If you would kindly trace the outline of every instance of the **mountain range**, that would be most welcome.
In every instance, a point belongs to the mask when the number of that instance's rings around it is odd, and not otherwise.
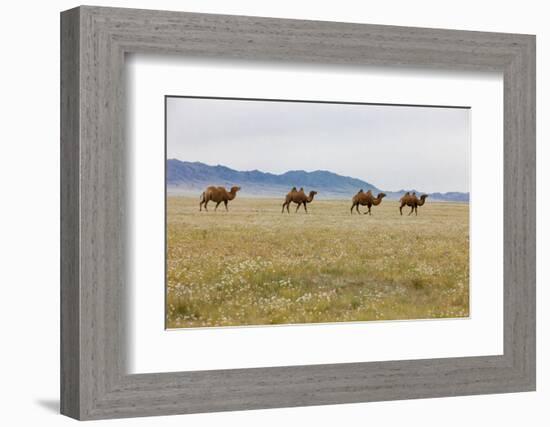
[[[176,159],[168,159],[166,166],[166,182],[168,194],[198,194],[208,186],[212,185],[229,187],[236,185],[242,187],[241,194],[246,196],[279,197],[285,194],[293,187],[304,187],[308,192],[310,189],[318,191],[318,198],[351,198],[361,188],[365,191],[370,189],[373,193],[384,192],[389,199],[399,199],[406,191],[415,192],[421,195],[421,190],[411,189],[404,189],[397,191],[382,190],[373,184],[360,179],[341,175],[329,171],[321,170],[309,172],[301,170],[294,170],[279,174],[268,173],[257,170],[247,171],[238,171],[222,165],[213,166],[198,162],[189,162]],[[469,202],[469,193],[455,192],[441,193],[426,193],[434,200],[444,201]]]

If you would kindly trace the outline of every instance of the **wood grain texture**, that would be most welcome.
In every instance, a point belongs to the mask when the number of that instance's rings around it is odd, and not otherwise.
[[[60,371],[61,399],[61,412],[73,417],[78,417],[80,413],[80,362],[79,327],[80,323],[79,252],[79,124],[79,103],[80,89],[78,76],[80,67],[79,58],[79,10],[72,10],[65,13],[61,22],[61,96],[60,163],[62,167],[60,184],[61,188],[61,243],[61,263],[60,267],[61,285],[60,305],[61,309],[61,337],[60,341],[61,367]]]
[[[62,13],[62,142],[62,376],[61,385],[62,413],[77,419],[93,419],[297,406],[535,390],[535,36],[446,30],[125,9],[82,7]],[[497,356],[381,362],[130,375],[126,371],[125,297],[130,273],[126,264],[127,226],[125,216],[127,201],[124,126],[124,55],[128,53],[174,54],[195,57],[291,62],[295,66],[312,63],[350,67],[384,65],[457,70],[487,70],[504,72],[504,200],[504,355]]]

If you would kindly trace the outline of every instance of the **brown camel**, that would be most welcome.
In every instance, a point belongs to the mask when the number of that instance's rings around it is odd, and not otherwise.
[[[208,211],[207,206],[208,202],[211,201],[215,202],[216,204],[215,210],[217,210],[219,204],[223,202],[227,212],[228,210],[228,201],[232,200],[236,197],[236,193],[242,188],[237,186],[233,186],[229,192],[223,187],[210,186],[202,193],[200,203],[200,211],[202,211],[202,206],[204,205],[205,210]]]
[[[371,206],[378,206],[386,195],[385,193],[379,193],[376,198],[373,195],[371,190],[364,192],[361,188],[358,193],[352,198],[352,205],[349,211],[353,214],[354,207],[360,215],[359,205],[368,207],[368,211],[363,213],[371,215]]]
[[[294,186],[286,196],[285,201],[282,206],[282,212],[283,214],[286,206],[287,213],[289,213],[289,206],[291,202],[297,203],[296,213],[298,211],[299,207],[303,204],[305,212],[307,213],[307,203],[311,203],[313,201],[314,197],[317,193],[316,191],[310,191],[309,196],[306,195],[303,189],[297,190]]]
[[[423,206],[428,196],[427,194],[422,194],[419,199],[414,192],[411,194],[407,192],[400,200],[400,213],[402,216],[402,209],[405,205],[411,207],[411,211],[409,213],[410,216],[414,211],[417,216],[417,206]]]

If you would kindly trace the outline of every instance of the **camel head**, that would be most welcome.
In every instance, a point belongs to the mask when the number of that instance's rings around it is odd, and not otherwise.
[[[317,193],[316,191],[310,191],[309,195],[306,200],[307,204],[308,203],[312,202],[314,197]]]
[[[420,197],[420,199],[417,199],[417,205],[419,206],[423,206],[425,202],[425,201],[428,196],[427,194],[422,194]]]
[[[230,192],[234,194],[235,194],[242,189],[241,188],[240,186],[233,186],[232,188],[231,186],[231,190]]]
[[[382,200],[386,195],[385,193],[379,193],[376,198],[372,200],[372,203],[376,206],[380,204]]]

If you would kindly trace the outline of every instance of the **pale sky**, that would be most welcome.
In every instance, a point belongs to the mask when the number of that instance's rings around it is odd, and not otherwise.
[[[333,104],[181,98],[169,97],[167,101],[167,157],[187,161],[198,161],[211,165],[222,165],[239,170],[257,170],[279,174],[291,170],[327,170],[338,174],[362,179],[384,190],[416,189],[427,192],[469,191],[470,159],[470,110],[462,108],[447,108]]]

